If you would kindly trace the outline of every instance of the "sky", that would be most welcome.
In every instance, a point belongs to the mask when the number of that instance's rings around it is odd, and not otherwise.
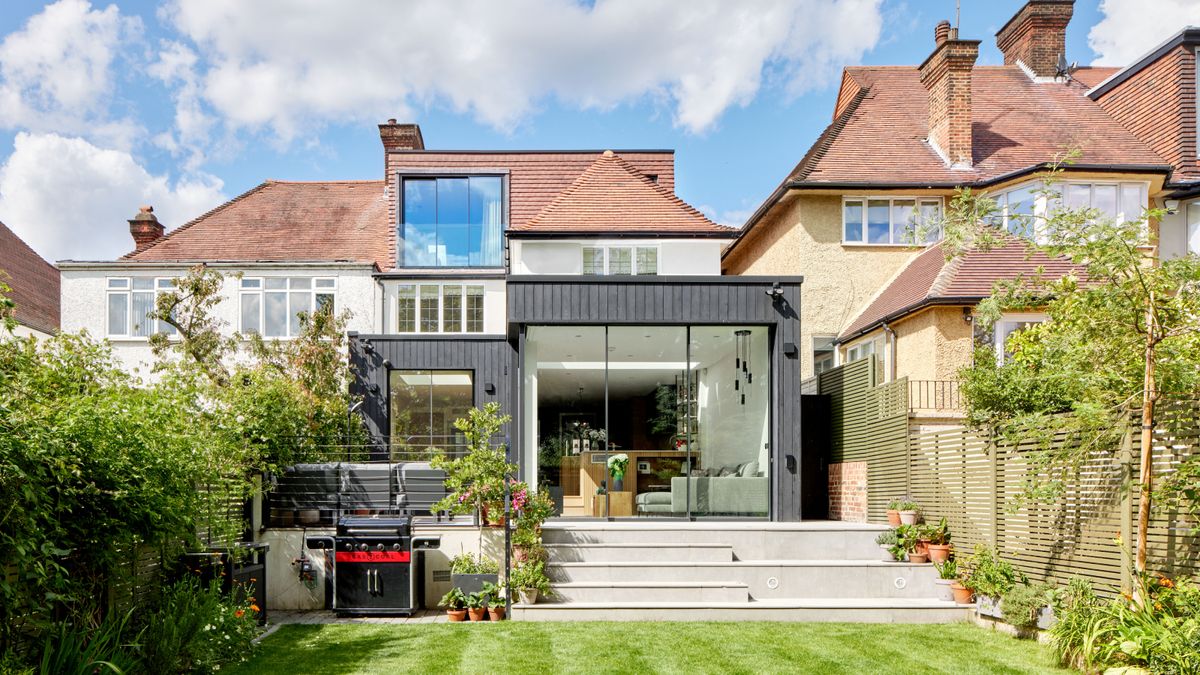
[[[0,9],[0,219],[48,260],[113,260],[133,248],[126,221],[149,203],[169,230],[266,180],[382,179],[382,152],[376,125],[390,117],[419,124],[430,149],[537,149],[674,148],[678,195],[720,223],[738,226],[776,186],[828,123],[844,64],[918,64],[932,51],[934,24],[954,17],[955,0],[552,0],[460,1],[321,0],[118,0],[114,2],[4,0]],[[1200,0],[1078,0],[1068,34],[1068,59],[1083,65],[1126,65],[1187,24],[1200,25]],[[960,36],[982,40],[978,64],[1000,64],[993,35],[1022,4],[1020,0],[962,0]]]

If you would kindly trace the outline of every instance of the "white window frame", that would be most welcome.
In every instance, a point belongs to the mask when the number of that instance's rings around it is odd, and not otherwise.
[[[283,340],[292,339],[299,336],[291,332],[291,318],[301,311],[317,311],[317,295],[330,295],[333,299],[333,310],[336,315],[338,304],[338,277],[294,275],[272,275],[270,276],[243,276],[238,283],[237,323],[239,332],[243,334],[258,334],[266,340]],[[269,336],[265,334],[266,292],[283,293],[286,297],[286,319],[284,329],[285,335],[277,336]],[[248,330],[243,321],[245,317],[242,308],[246,296],[257,296],[259,305],[257,330]],[[308,292],[310,310],[292,310],[292,294]],[[267,279],[285,279],[286,288],[281,289],[266,289]],[[294,279],[306,279],[309,283],[309,288],[291,288]],[[257,287],[252,286],[257,282]]]
[[[942,228],[938,226],[937,235],[932,239],[921,242],[897,241],[898,236],[903,238],[903,231],[897,232],[896,225],[892,220],[896,201],[913,201],[917,210],[924,204],[936,203],[939,218],[944,215],[944,198],[939,196],[895,195],[876,195],[850,196],[842,196],[840,220],[841,224],[840,237],[844,246],[897,246],[901,247],[928,246],[941,240],[943,236]],[[868,201],[888,201],[889,225],[889,242],[868,242]],[[860,241],[846,239],[846,205],[850,202],[859,202],[863,215],[860,224]]]
[[[1150,181],[1076,179],[1066,179],[1055,182],[1054,188],[1058,193],[1061,206],[1067,209],[1066,196],[1067,187],[1073,185],[1089,185],[1088,209],[1094,202],[1095,187],[1099,185],[1115,187],[1117,196],[1117,222],[1131,221],[1142,217],[1149,204]],[[994,201],[1000,216],[1000,226],[1007,232],[1011,232],[1009,225],[1008,199],[1009,193],[1028,188],[1034,193],[1033,216],[1034,235],[1039,242],[1045,242],[1045,234],[1041,226],[1050,214],[1050,206],[1046,194],[1037,192],[1044,189],[1044,181],[1035,180],[1009,186],[995,193],[985,193],[985,196]],[[1122,209],[1122,187],[1136,185],[1140,191],[1139,204],[1141,211],[1135,214],[1127,214]],[[1148,224],[1143,223],[1143,229]]]
[[[661,267],[661,246],[657,244],[583,244],[580,249],[580,260],[586,262],[585,252],[590,249],[603,251],[603,273],[598,275],[584,272],[581,264],[581,273],[586,276],[613,276],[610,270],[610,249],[630,249],[631,261],[631,274],[622,276],[657,276]],[[653,273],[639,271],[638,254],[639,249],[651,249],[655,251],[655,268]]]
[[[997,363],[1002,365],[1007,361],[1005,347],[1007,339],[1011,334],[1023,328],[1028,324],[1044,323],[1049,319],[1045,313],[1035,312],[1025,312],[1023,313],[1004,313],[999,320],[994,323],[992,329],[992,345],[997,359]]]
[[[174,290],[175,277],[148,277],[114,276],[105,278],[105,336],[111,338],[148,341],[150,336],[133,335],[134,320],[133,311],[133,293],[151,293],[155,296],[151,307],[157,307],[158,296]],[[125,321],[125,331],[120,333],[113,332],[110,323],[110,298],[115,295],[122,295],[126,296]],[[158,319],[150,335],[158,334],[175,335],[175,329]],[[133,289],[134,279],[151,279],[152,289]],[[114,287],[114,282],[124,282],[124,287]]]
[[[418,335],[451,334],[476,335],[486,333],[487,300],[487,286],[481,282],[461,281],[427,282],[412,280],[396,285],[393,302],[392,332],[401,335]],[[461,295],[459,331],[445,331],[445,286],[456,286],[460,288]],[[436,331],[422,331],[422,311],[420,299],[422,287],[437,287],[437,304]],[[413,287],[415,301],[414,330],[401,330],[400,321],[400,311],[401,289],[406,287]],[[478,331],[468,330],[468,288],[480,288],[481,305]]]
[[[1200,255],[1200,201],[1188,203],[1182,206],[1186,239],[1185,246],[1186,252],[1195,255]],[[1196,219],[1193,221],[1191,216],[1192,212],[1196,212]]]

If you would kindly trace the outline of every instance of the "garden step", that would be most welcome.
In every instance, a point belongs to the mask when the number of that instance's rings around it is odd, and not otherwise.
[[[749,600],[747,584],[739,582],[728,581],[724,582],[581,582],[553,584],[554,601],[565,603],[644,602],[745,602]]]
[[[936,585],[937,573],[932,565],[872,561],[824,560],[752,560],[729,562],[553,562],[545,568],[552,582],[560,583],[595,582],[716,582],[735,580],[746,584],[753,599],[885,598],[934,599],[940,597]]]
[[[545,544],[550,562],[628,562],[651,561],[705,562],[731,562],[733,558],[732,547],[724,544],[704,543],[680,544],[645,543],[571,543],[567,544]]]
[[[875,560],[882,554],[874,540],[887,526],[837,521],[815,521],[795,523],[746,522],[675,522],[656,520],[608,521],[556,521],[552,519],[543,526],[543,541],[547,544],[647,544],[670,545],[695,544],[720,544],[730,546],[736,559],[826,559]]]
[[[741,602],[604,602],[540,603],[533,605],[514,604],[512,608],[512,619],[522,621],[776,621],[809,622],[900,623],[949,623],[971,620],[973,607],[939,600],[882,598],[780,600]]]

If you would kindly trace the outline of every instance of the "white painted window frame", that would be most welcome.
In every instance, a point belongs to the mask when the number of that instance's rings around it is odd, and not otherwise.
[[[603,275],[595,275],[584,272],[581,264],[581,273],[586,276],[613,276],[610,271],[611,249],[629,249],[631,253],[631,274],[622,276],[657,276],[661,268],[662,258],[661,246],[657,244],[644,244],[640,243],[624,244],[584,244],[580,248],[580,262],[586,262],[585,251],[592,249],[598,249],[603,251]],[[638,249],[653,249],[655,253],[655,271],[651,274],[638,272]]]
[[[436,334],[463,335],[474,335],[483,334],[486,329],[487,301],[487,285],[477,281],[445,281],[429,282],[417,280],[406,280],[395,286],[391,327],[393,333],[401,335],[432,335]],[[460,331],[444,331],[444,314],[445,286],[461,286],[461,300]],[[437,287],[437,331],[421,331],[422,312],[420,299],[422,287]],[[400,304],[402,288],[413,287],[415,301],[414,330],[400,330]],[[468,326],[467,301],[469,287],[475,287],[480,289],[481,304],[480,308],[479,331],[466,330]]]
[[[918,242],[894,241],[897,235],[895,223],[891,222],[894,211],[894,201],[914,201],[918,210],[923,202],[936,202],[940,218],[944,215],[944,198],[940,196],[892,195],[843,195],[841,205],[841,228],[840,237],[844,246],[854,246],[873,247],[888,246],[897,247],[926,246],[936,243],[942,239],[943,233],[939,225],[937,237],[932,241]],[[889,223],[889,242],[867,242],[867,205],[869,201],[884,201],[888,201]],[[860,202],[863,215],[860,225],[862,241],[854,241],[846,239],[846,206],[849,201]]]
[[[237,324],[239,332],[243,334],[256,333],[268,340],[289,340],[298,336],[291,334],[291,317],[295,314],[291,307],[292,294],[307,291],[310,297],[310,306],[314,312],[317,308],[317,295],[333,295],[333,312],[337,312],[338,302],[338,277],[295,275],[269,275],[267,276],[243,276],[238,282]],[[286,279],[287,289],[268,289],[272,292],[283,292],[286,296],[287,308],[285,329],[286,335],[280,336],[268,336],[264,334],[266,304],[265,297],[267,279]],[[243,323],[242,303],[247,295],[254,295],[258,297],[259,305],[258,331],[247,331]],[[309,289],[291,289],[291,279],[309,279]],[[258,281],[258,288],[247,287],[246,283]],[[331,282],[328,286],[317,287],[319,282]]]
[[[140,336],[132,334],[134,322],[133,311],[133,293],[153,293],[156,307],[158,295],[174,290],[175,277],[150,277],[113,276],[105,278],[105,301],[104,305],[105,337],[128,340],[148,341],[150,336]],[[113,333],[109,323],[110,315],[109,306],[113,295],[126,295],[126,308],[125,331],[121,333]],[[152,279],[154,288],[133,290],[133,281],[135,279]],[[125,281],[125,288],[112,288],[112,281]],[[155,327],[151,335],[162,333],[158,328],[159,321],[155,321]],[[168,335],[175,335],[175,330],[164,331]]]
[[[992,344],[998,363],[1002,365],[1006,360],[1005,343],[1010,335],[1020,329],[1014,324],[1043,323],[1049,320],[1045,313],[1037,312],[1003,313],[1001,317],[992,327]],[[1006,331],[1001,330],[1006,326],[1014,326],[1010,330]]]
[[[1186,242],[1185,250],[1192,255],[1200,255],[1200,201],[1196,201],[1185,204],[1181,207],[1184,211],[1184,222]],[[1191,214],[1194,210],[1198,214],[1194,223],[1191,218]]]
[[[1005,231],[1009,231],[1008,197],[1010,193],[1024,189],[1034,190],[1034,205],[1033,212],[1035,236],[1039,242],[1046,242],[1041,225],[1049,215],[1049,203],[1046,194],[1040,194],[1036,191],[1043,189],[1044,181],[1035,180],[1009,186],[998,192],[983,194],[995,202],[1001,217],[1001,225]],[[1086,185],[1090,187],[1088,209],[1094,201],[1095,185],[1114,186],[1117,191],[1117,206],[1121,209],[1121,186],[1138,185],[1141,191],[1140,202],[1143,212],[1136,214],[1127,214],[1118,209],[1117,217],[1119,221],[1130,221],[1141,217],[1149,206],[1150,181],[1126,180],[1065,179],[1056,181],[1055,186],[1058,190],[1064,207],[1066,206],[1066,187],[1072,185]]]

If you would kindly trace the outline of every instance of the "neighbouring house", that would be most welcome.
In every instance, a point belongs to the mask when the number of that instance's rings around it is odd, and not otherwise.
[[[14,316],[18,324],[14,333],[19,336],[49,337],[59,331],[60,282],[58,269],[42,258],[4,224],[0,222],[0,281],[12,288],[9,297],[15,303]]]
[[[1071,269],[1066,261],[1027,256],[1028,217],[1047,213],[1047,197],[1039,192],[1047,167],[1068,148],[1078,148],[1082,155],[1064,170],[1056,186],[1070,207],[1093,207],[1115,218],[1136,219],[1149,207],[1166,207],[1173,215],[1150,225],[1163,258],[1200,252],[1200,204],[1186,201],[1200,195],[1200,167],[1197,163],[1195,45],[1200,32],[1189,28],[1129,68],[1068,67],[1064,35],[1073,10],[1072,0],[1029,0],[995,35],[1005,65],[976,66],[979,41],[961,38],[947,21],[935,26],[933,52],[917,66],[858,66],[845,68],[831,123],[796,167],[757,210],[722,256],[726,274],[805,274],[805,301],[802,311],[802,371],[807,378],[861,358],[877,357],[882,382],[907,377],[911,415],[922,422],[954,421],[960,408],[956,375],[972,358],[976,341],[990,342],[1002,359],[1004,341],[1013,330],[1045,318],[1036,313],[1006,315],[989,336],[973,327],[972,310],[997,281],[1032,274],[1040,264],[1052,273]],[[939,245],[938,221],[957,188],[968,187],[995,200],[1001,212],[998,226],[1013,234],[1002,247],[946,261]]]

